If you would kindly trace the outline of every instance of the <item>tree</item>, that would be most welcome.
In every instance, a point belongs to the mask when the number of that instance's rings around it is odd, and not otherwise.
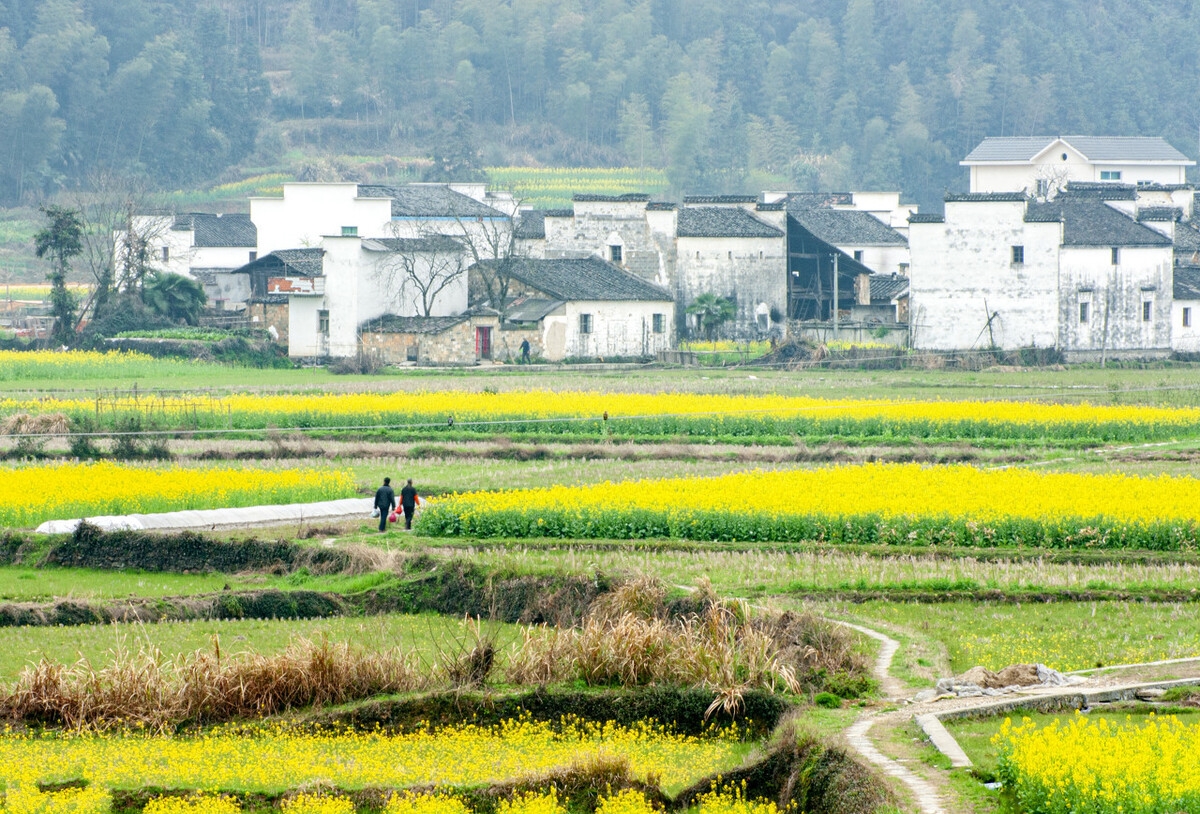
[[[444,131],[433,151],[433,164],[424,175],[424,181],[462,182],[486,180],[486,174],[482,168],[479,151],[476,145],[472,125],[466,108],[460,108],[455,114],[448,127]]]
[[[41,206],[40,210],[49,222],[44,228],[34,234],[35,254],[40,258],[48,256],[51,262],[51,270],[48,276],[52,284],[51,303],[55,322],[52,336],[56,342],[66,345],[75,340],[75,327],[74,318],[76,303],[74,296],[66,287],[66,277],[70,268],[69,261],[83,251],[82,241],[83,225],[78,211],[55,205]]]
[[[152,271],[145,280],[142,289],[142,299],[150,310],[173,321],[194,325],[198,324],[200,314],[206,303],[206,295],[200,283],[177,274]]]
[[[508,293],[514,270],[524,257],[516,239],[516,231],[510,218],[498,218],[475,220],[458,218],[455,237],[466,250],[472,262],[471,268],[474,272],[469,278],[469,301],[473,304],[485,302],[498,313],[502,324],[505,318],[508,302]]]
[[[389,298],[412,303],[419,316],[431,316],[442,292],[463,280],[466,270],[466,251],[462,243],[454,237],[436,233],[432,229],[424,228],[421,237],[396,239],[391,242],[391,250],[379,260],[376,271]]]
[[[699,316],[700,324],[704,331],[706,340],[713,341],[720,326],[732,319],[736,314],[736,304],[733,300],[720,297],[710,292],[698,296],[686,310],[687,313]]]

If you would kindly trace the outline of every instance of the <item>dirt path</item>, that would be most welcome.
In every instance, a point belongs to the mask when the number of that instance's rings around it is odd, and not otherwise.
[[[950,791],[941,771],[930,767],[931,775],[923,777],[898,760],[888,756],[875,744],[888,732],[924,716],[981,709],[1007,701],[1036,700],[1037,695],[953,699],[919,704],[906,702],[910,689],[890,673],[892,663],[901,643],[882,632],[857,624],[834,619],[828,621],[850,628],[881,643],[880,649],[872,669],[888,701],[906,704],[901,710],[891,706],[876,712],[867,712],[844,732],[847,742],[862,758],[888,776],[896,779],[906,787],[919,811],[925,814],[966,811],[970,808]],[[1183,673],[1200,679],[1200,659],[1176,659],[1167,661],[1125,665],[1105,670],[1099,675],[1089,676],[1084,684],[1044,691],[1038,695],[1068,694],[1159,681],[1170,668],[1170,677],[1178,681]],[[950,742],[950,753],[959,747],[943,728],[942,732]],[[870,733],[874,729],[878,736],[873,739]],[[1090,670],[1082,674],[1102,671]]]

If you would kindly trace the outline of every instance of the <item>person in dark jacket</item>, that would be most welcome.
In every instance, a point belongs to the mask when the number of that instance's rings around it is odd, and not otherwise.
[[[411,529],[411,523],[418,497],[412,479],[408,479],[406,485],[402,488],[400,498],[400,503],[405,519],[405,529]]]
[[[390,477],[385,477],[382,486],[376,491],[374,505],[380,516],[379,531],[385,533],[389,514],[396,508],[396,499],[394,491],[390,485]]]
[[[524,364],[530,364],[531,361],[530,354],[531,347],[528,339],[524,338],[520,346],[520,361]]]

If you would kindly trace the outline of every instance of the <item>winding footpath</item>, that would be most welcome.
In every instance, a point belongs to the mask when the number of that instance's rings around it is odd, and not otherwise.
[[[898,641],[877,630],[841,620],[828,620],[854,630],[879,642],[881,646],[872,669],[888,701],[907,705],[902,709],[878,713],[866,712],[843,733],[848,743],[862,758],[888,776],[900,781],[909,790],[921,814],[943,814],[960,810],[952,805],[948,807],[937,787],[876,747],[869,734],[876,724],[895,727],[914,719],[930,738],[934,746],[950,759],[952,768],[970,767],[971,762],[959,745],[942,724],[941,716],[980,713],[1000,714],[1033,704],[1040,700],[1059,700],[1076,702],[1081,706],[1136,698],[1139,690],[1196,683],[1200,673],[1200,658],[1177,659],[1118,666],[1109,670],[1142,670],[1165,666],[1192,664],[1191,677],[1137,682],[1122,681],[1119,676],[1109,674],[1102,680],[1090,681],[1087,685],[1047,688],[1030,688],[1027,692],[1009,696],[956,699],[925,703],[908,704],[906,687],[890,673],[892,662],[900,646]],[[1095,671],[1079,671],[1079,676]]]

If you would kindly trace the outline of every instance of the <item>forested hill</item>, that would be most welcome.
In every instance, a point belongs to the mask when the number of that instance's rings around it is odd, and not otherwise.
[[[234,166],[274,167],[289,148],[345,153],[435,154],[473,140],[483,163],[662,166],[678,192],[756,191],[764,187],[896,188],[927,206],[966,180],[957,162],[984,135],[1079,133],[1163,136],[1194,158],[1200,124],[1200,5],[1184,0],[836,0],[608,0],[0,0],[0,202],[29,201],[108,171],[137,174],[159,188],[178,188],[211,180]]]

